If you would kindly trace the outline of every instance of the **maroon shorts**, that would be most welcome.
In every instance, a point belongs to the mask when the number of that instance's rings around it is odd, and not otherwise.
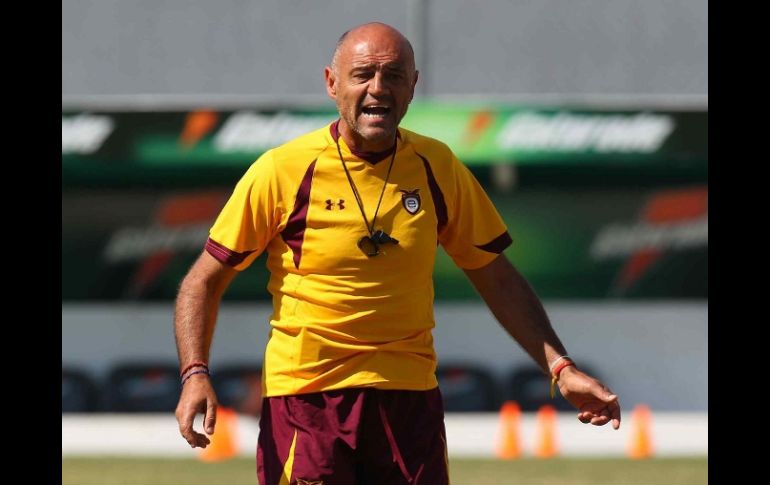
[[[444,485],[449,483],[443,407],[439,389],[424,391],[391,391],[368,388],[353,388],[308,394],[267,398],[263,400],[257,455],[257,471],[259,483],[263,485],[295,484],[334,485],[377,484],[402,484]]]

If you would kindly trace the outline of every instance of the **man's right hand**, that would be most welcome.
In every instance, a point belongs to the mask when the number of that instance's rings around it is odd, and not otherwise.
[[[196,432],[193,428],[194,419],[198,413],[204,414],[204,429],[206,434],[210,435],[214,433],[216,421],[217,401],[216,395],[207,375],[201,374],[191,376],[183,386],[179,401],[175,413],[179,426],[180,433],[193,448],[199,447],[204,448],[210,444],[210,439],[204,434]]]

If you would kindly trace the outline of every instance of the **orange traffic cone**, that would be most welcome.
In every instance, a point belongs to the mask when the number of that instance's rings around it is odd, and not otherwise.
[[[630,438],[628,444],[627,453],[630,458],[639,459],[650,458],[653,454],[651,426],[651,412],[648,406],[644,405],[637,405],[632,412],[631,421],[631,429]]]
[[[219,461],[229,459],[234,457],[238,454],[236,437],[237,431],[237,413],[231,409],[220,406],[217,408],[215,432],[209,437],[211,441],[207,447],[201,450],[199,456],[200,460],[207,462]]]
[[[542,405],[538,411],[536,417],[536,430],[537,435],[534,455],[539,458],[550,458],[556,456],[558,453],[557,434],[556,430],[557,424],[557,413],[555,408],[550,405]]]
[[[498,446],[496,452],[497,457],[504,459],[514,459],[521,456],[521,448],[519,436],[519,430],[521,413],[518,404],[513,401],[508,401],[503,404],[500,413],[500,421]]]

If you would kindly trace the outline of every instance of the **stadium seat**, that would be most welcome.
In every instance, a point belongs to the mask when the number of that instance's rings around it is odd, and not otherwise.
[[[97,411],[98,407],[98,387],[94,380],[84,372],[78,370],[66,368],[62,368],[62,413],[84,413]]]
[[[494,378],[488,371],[478,366],[461,363],[452,363],[438,366],[436,373],[443,398],[445,412],[476,412],[495,411],[498,407],[498,393]]]
[[[115,366],[108,376],[106,388],[106,407],[109,412],[143,413],[156,412],[174,412],[180,395],[180,383],[178,365],[169,363],[126,363]]]
[[[535,412],[543,405],[547,404],[553,406],[559,411],[576,411],[561,395],[557,388],[554,399],[550,399],[550,379],[537,367],[533,365],[513,368],[506,380],[507,385],[504,392],[505,400],[513,400],[519,404],[521,411],[528,412]],[[580,369],[601,380],[599,376],[588,366],[581,364]]]
[[[262,378],[261,363],[243,363],[223,366],[211,374],[212,383],[217,394],[218,402],[222,405],[233,409],[242,414],[257,416],[261,413],[262,401],[262,392],[261,388]]]

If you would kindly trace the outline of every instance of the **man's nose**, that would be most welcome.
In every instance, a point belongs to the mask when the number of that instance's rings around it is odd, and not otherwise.
[[[386,94],[387,89],[385,85],[383,76],[382,72],[376,72],[372,78],[369,84],[369,93],[375,96],[379,95]]]

